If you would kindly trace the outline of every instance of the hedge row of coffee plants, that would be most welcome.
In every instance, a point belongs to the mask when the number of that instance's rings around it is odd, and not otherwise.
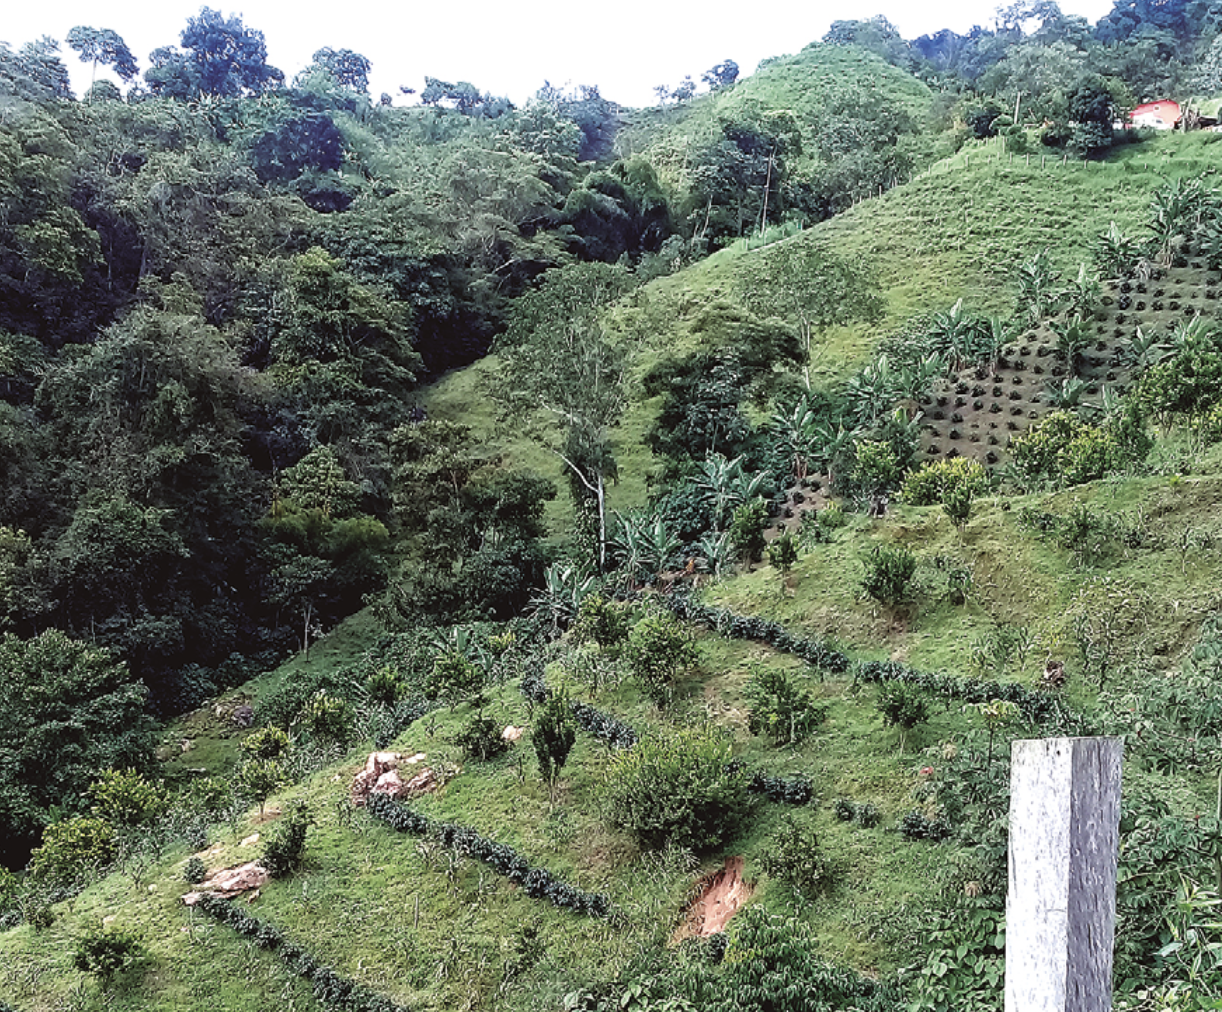
[[[1019,684],[990,681],[979,681],[938,672],[923,672],[896,662],[884,661],[864,661],[858,663],[854,670],[855,681],[865,683],[899,682],[940,695],[973,703],[1000,700],[1016,704],[1025,719],[1034,724],[1049,725],[1069,729],[1079,725],[1079,719],[1054,695],[1030,690]]]
[[[753,775],[748,789],[753,793],[765,795],[771,802],[801,806],[809,804],[813,796],[813,785],[809,778],[800,775],[792,778],[773,777],[756,770]]]
[[[368,813],[397,831],[419,836],[431,835],[444,846],[480,861],[518,885],[529,897],[546,899],[558,907],[594,917],[605,917],[610,911],[610,902],[604,894],[585,892],[562,881],[545,869],[532,866],[510,846],[486,839],[473,829],[452,823],[436,822],[395,801],[383,792],[370,795],[367,807]]]
[[[638,742],[639,736],[636,730],[622,721],[587,704],[574,702],[571,709],[578,726],[588,733],[602,740],[615,750],[631,748]],[[549,691],[541,671],[536,670],[523,676],[519,685],[522,695],[533,703],[541,705],[549,699]]]
[[[843,673],[849,669],[850,659],[845,653],[821,641],[795,636],[777,622],[757,617],[738,615],[726,609],[705,606],[683,593],[675,593],[660,599],[660,603],[682,620],[702,625],[730,638],[762,641],[782,652],[791,654],[818,668],[834,673]]]
[[[312,983],[314,996],[328,1008],[342,1012],[406,1012],[405,1007],[339,974],[319,961],[304,949],[286,939],[274,925],[250,916],[228,900],[211,894],[203,894],[198,904],[198,909],[250,939],[259,947],[275,953],[290,970]]]
[[[614,750],[631,749],[640,739],[635,729],[614,717],[586,704],[575,702],[571,706],[574,717],[582,729],[607,743]],[[756,770],[748,788],[753,793],[762,794],[772,802],[795,805],[807,805],[813,795],[813,787],[809,778],[798,776],[790,779],[774,777]],[[536,703],[543,703],[548,697],[548,691],[542,673],[534,672],[524,676],[521,682],[521,690],[524,696]],[[742,768],[742,760],[733,760],[738,768]]]

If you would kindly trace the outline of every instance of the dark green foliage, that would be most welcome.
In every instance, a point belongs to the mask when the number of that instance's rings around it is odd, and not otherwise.
[[[467,758],[485,761],[492,759],[508,750],[511,744],[502,736],[500,724],[481,713],[477,713],[451,739],[452,743],[462,749]]]
[[[791,778],[775,777],[767,775],[757,770],[752,775],[748,787],[750,793],[763,795],[773,802],[798,806],[808,805],[813,797],[813,785],[809,778],[801,775]]]
[[[786,532],[767,546],[768,562],[786,576],[791,571],[798,559],[798,553],[797,540],[792,533]]]
[[[699,624],[731,638],[761,640],[779,650],[799,657],[815,667],[834,673],[842,673],[849,669],[850,660],[845,654],[826,643],[794,636],[778,623],[754,616],[737,615],[727,610],[704,606],[686,594],[672,592],[660,602],[682,620]]]
[[[917,565],[916,555],[902,546],[877,546],[862,560],[865,570],[861,584],[862,588],[870,597],[883,604],[893,606],[905,600]]]
[[[654,849],[670,844],[702,852],[714,849],[733,837],[749,812],[749,775],[744,766],[731,762],[729,735],[718,727],[687,727],[660,730],[642,738],[634,748],[613,754],[606,771],[604,786],[609,821],[635,838],[644,846]]]
[[[804,896],[812,898],[833,886],[838,871],[822,849],[814,829],[789,815],[782,822],[780,827],[766,842],[760,858],[761,868],[771,877],[782,880]]]
[[[579,608],[577,620],[572,629],[572,636],[578,642],[593,641],[605,651],[615,655],[627,640],[631,629],[631,607],[623,602],[610,601],[598,594],[592,594],[583,600]]]
[[[902,819],[899,827],[902,834],[910,838],[928,840],[932,842],[937,842],[947,839],[953,835],[953,829],[940,819],[931,819],[927,816],[917,811],[909,811]]]
[[[408,1012],[403,1007],[351,980],[343,977],[289,940],[273,925],[250,916],[229,900],[206,893],[199,900],[198,909],[253,941],[259,948],[275,952],[288,968],[313,984],[314,996],[327,1008],[336,1012]]]
[[[285,877],[300,867],[303,860],[307,831],[315,822],[305,802],[297,801],[290,806],[281,819],[268,835],[260,862],[273,878]]]
[[[561,908],[596,917],[607,916],[611,911],[606,895],[584,892],[561,881],[543,868],[533,867],[511,847],[486,839],[471,829],[451,823],[437,823],[403,805],[397,803],[386,794],[371,794],[368,804],[369,813],[395,830],[418,836],[432,835],[444,846],[486,864],[518,885],[529,897],[546,899]]]
[[[97,977],[104,985],[109,985],[116,977],[126,974],[138,966],[145,959],[145,951],[139,939],[135,934],[125,930],[98,925],[77,939],[72,958],[74,968]]]
[[[586,704],[574,702],[571,707],[574,718],[581,729],[603,740],[610,748],[618,750],[633,747],[640,738],[635,729],[614,717]]]
[[[185,864],[183,872],[183,880],[189,884],[197,884],[203,881],[207,874],[207,869],[202,859],[197,856],[192,856]]]
[[[668,616],[659,614],[648,616],[637,623],[629,634],[625,655],[630,669],[650,698],[660,705],[670,701],[679,678],[695,664],[698,656],[690,635],[678,622]]]
[[[751,705],[748,720],[748,727],[752,734],[767,736],[776,744],[794,744],[805,739],[826,719],[827,708],[814,703],[809,691],[798,687],[785,671],[774,667],[759,666],[754,670],[743,693]]]
[[[1015,682],[982,681],[942,673],[922,672],[897,662],[865,661],[857,664],[854,670],[854,678],[859,682],[881,684],[895,681],[910,685],[927,692],[969,702],[989,702],[997,698],[1017,704],[1026,720],[1043,725],[1061,727],[1073,724],[1074,718],[1058,697],[1044,693],[1034,692]]]
[[[837,819],[841,821],[851,821],[855,818],[857,807],[855,803],[849,799],[845,798],[837,798],[833,805],[833,811]]]
[[[541,776],[553,792],[561,770],[566,762],[576,739],[576,731],[567,698],[562,692],[552,692],[536,713],[532,724],[531,739],[539,766]]]
[[[5,700],[0,727],[0,835],[5,863],[22,865],[54,806],[83,807],[87,788],[104,769],[149,769],[152,755],[152,723],[145,713],[146,691],[109,652],[72,639],[52,629],[28,641],[7,633],[0,641],[0,697]]]
[[[927,720],[929,715],[929,709],[927,699],[921,691],[903,682],[887,682],[880,687],[876,708],[882,716],[885,725],[898,727],[900,731],[900,747],[902,752],[906,732]]]

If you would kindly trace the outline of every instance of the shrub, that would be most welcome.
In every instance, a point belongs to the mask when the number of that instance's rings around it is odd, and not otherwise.
[[[160,786],[150,782],[133,768],[122,771],[108,770],[88,788],[94,813],[116,826],[125,827],[141,825],[154,820],[166,810],[168,802],[165,792]]]
[[[397,667],[390,665],[385,665],[378,668],[368,676],[365,682],[365,689],[371,701],[391,707],[406,692],[406,682],[402,673]]]
[[[595,642],[605,651],[616,653],[627,640],[631,625],[631,606],[623,602],[608,601],[600,595],[592,594],[584,599],[579,607],[577,620],[573,629],[573,635],[577,642]]]
[[[799,823],[791,814],[785,817],[780,828],[766,843],[760,858],[761,866],[769,876],[786,882],[796,891],[809,898],[813,898],[832,884],[835,874],[834,867],[822,850],[813,827]]]
[[[533,724],[531,737],[542,777],[548,785],[550,794],[554,797],[556,782],[576,739],[576,733],[572,715],[566,696],[560,692],[553,692],[540,708]]]
[[[113,860],[116,854],[115,830],[111,823],[97,816],[76,816],[50,825],[44,829],[42,845],[33,852],[29,866],[30,876],[65,885],[90,877]]]
[[[354,723],[354,713],[352,707],[347,701],[324,690],[319,690],[307,701],[298,718],[299,725],[314,739],[325,742],[344,743],[350,738]]]
[[[203,881],[207,875],[207,869],[202,859],[197,856],[192,856],[185,864],[183,872],[183,877],[184,881],[190,884],[197,884]]]
[[[888,682],[881,687],[876,704],[877,710],[882,714],[885,726],[897,726],[900,730],[900,750],[902,753],[906,733],[914,727],[928,719],[928,703],[926,697],[918,690],[901,682]]]
[[[767,555],[770,564],[784,575],[789,573],[798,559],[798,552],[796,540],[791,533],[787,532],[767,546]]]
[[[107,929],[99,924],[78,938],[73,953],[73,964],[76,969],[94,976],[107,985],[117,976],[124,974],[138,966],[145,956],[144,950],[137,936],[122,929]]]
[[[273,724],[252,731],[242,742],[242,752],[248,757],[265,760],[281,759],[291,746],[291,739],[287,732]]]
[[[289,809],[280,823],[276,825],[268,836],[260,862],[272,878],[282,877],[299,868],[302,862],[308,828],[314,822],[305,802],[297,801]]]
[[[947,839],[952,835],[953,831],[949,825],[940,819],[933,819],[915,810],[907,813],[900,822],[900,831],[903,835],[912,839],[924,839],[936,842]]]
[[[282,763],[277,760],[249,759],[240,766],[237,774],[237,785],[239,790],[245,797],[258,802],[261,815],[268,797],[287,782],[287,774]]]
[[[833,813],[838,820],[846,822],[853,820],[856,814],[857,806],[852,800],[845,798],[837,798],[833,805]]]
[[[877,806],[871,803],[864,803],[857,806],[855,814],[857,823],[864,828],[872,828],[877,826],[881,819],[881,814]]]
[[[626,656],[630,669],[651,699],[660,706],[671,699],[678,677],[697,662],[697,652],[689,632],[675,618],[665,615],[651,615],[638,622],[629,635],[626,650]]]
[[[449,649],[439,654],[436,658],[425,685],[425,694],[428,699],[443,699],[452,711],[458,703],[475,695],[482,689],[484,682],[484,671],[457,649]]]
[[[731,737],[723,728],[707,726],[661,730],[642,739],[634,748],[613,754],[604,776],[608,821],[631,834],[642,845],[655,850],[669,843],[679,847],[702,851],[715,848],[734,835],[750,808],[749,775],[742,764],[731,764]]]
[[[1101,425],[1090,425],[1068,411],[1051,412],[1025,432],[1014,437],[1012,447],[1016,469],[1027,481],[1074,484],[1095,480],[1144,459],[1149,453],[1152,443],[1140,414],[1130,407],[1111,416]]]
[[[767,523],[767,507],[762,498],[756,498],[750,502],[742,504],[734,509],[729,530],[730,540],[735,550],[742,558],[756,561],[760,558],[765,546],[764,530]]]
[[[511,744],[502,736],[500,724],[481,713],[474,715],[452,739],[451,743],[461,748],[466,757],[482,761],[487,761],[507,751]]]
[[[898,455],[890,442],[878,440],[860,440],[855,447],[855,463],[850,481],[866,495],[876,495],[894,488],[902,475],[902,465]]]
[[[865,571],[862,581],[862,588],[870,597],[886,605],[895,605],[904,600],[917,564],[915,554],[903,547],[876,546],[863,560]]]
[[[925,506],[946,503],[948,496],[966,490],[969,498],[986,492],[988,488],[988,476],[980,462],[963,457],[957,457],[924,464],[921,468],[908,474],[902,487],[902,498],[905,503],[916,506]]]
[[[814,703],[808,691],[797,687],[784,671],[773,667],[758,666],[752,673],[744,692],[751,705],[748,722],[750,733],[771,738],[775,744],[793,744],[806,738],[826,717],[827,709]]]

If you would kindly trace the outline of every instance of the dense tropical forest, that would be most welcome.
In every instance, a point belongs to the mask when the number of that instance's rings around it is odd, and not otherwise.
[[[1120,734],[1126,746],[1115,962],[1116,1007],[1149,1011],[1222,1008],[1222,601],[1222,192],[1219,188],[1222,2],[1122,0],[1094,26],[1045,0],[1021,0],[989,14],[989,27],[905,40],[884,18],[835,22],[823,38],[748,71],[729,59],[658,88],[655,107],[625,108],[590,84],[541,88],[529,103],[426,76],[421,90],[370,96],[367,58],[323,45],[293,79],[269,64],[263,32],[207,7],[142,62],[112,29],[88,27],[0,51],[0,1010],[137,1009],[976,1010],[1002,1007],[1009,741],[1051,735]],[[1173,98],[1184,112],[1174,132],[1130,127],[1135,106]],[[80,59],[96,78],[84,96],[72,94],[65,61]]]

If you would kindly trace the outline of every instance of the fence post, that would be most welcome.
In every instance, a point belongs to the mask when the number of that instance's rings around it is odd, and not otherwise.
[[[1014,741],[1012,749],[1005,991],[1005,1012],[1107,1012],[1111,1009],[1112,957],[1115,915],[1121,780],[1122,739],[1098,737]]]

